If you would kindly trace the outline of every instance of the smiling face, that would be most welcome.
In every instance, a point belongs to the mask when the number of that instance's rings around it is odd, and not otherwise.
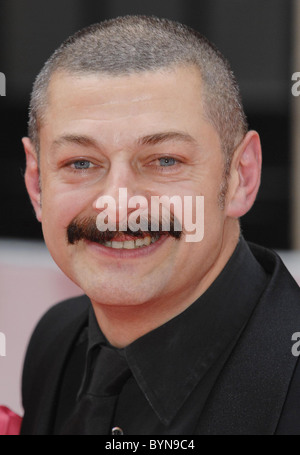
[[[40,172],[41,192],[39,196],[37,160],[32,146],[25,142],[27,153],[26,183],[42,227],[47,246],[58,266],[96,303],[110,305],[135,305],[160,302],[187,306],[203,292],[223,268],[233,250],[238,238],[238,223],[219,204],[219,196],[223,181],[224,157],[217,131],[206,118],[203,106],[203,94],[199,72],[191,67],[179,67],[168,71],[143,73],[117,77],[98,75],[73,76],[63,73],[55,73],[50,83],[46,116],[40,131]],[[126,188],[128,197],[143,196],[147,201],[156,196],[204,196],[204,239],[200,242],[186,242],[184,234],[179,240],[165,234],[153,243],[144,238],[138,243],[133,243],[133,238],[120,236],[112,240],[119,243],[102,245],[94,241],[81,240],[71,243],[67,242],[67,230],[73,220],[95,219],[100,211],[97,201],[103,195],[112,196],[117,203],[117,217],[124,207],[118,206],[119,188]],[[126,217],[133,210],[129,208]]]

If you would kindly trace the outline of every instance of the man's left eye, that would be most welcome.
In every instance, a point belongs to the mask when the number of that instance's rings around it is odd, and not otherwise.
[[[73,168],[77,169],[78,170],[83,170],[88,169],[93,166],[91,162],[87,160],[79,160],[72,163]]]
[[[171,166],[175,165],[177,161],[174,158],[170,157],[164,157],[159,159],[160,166],[167,167],[167,166]]]

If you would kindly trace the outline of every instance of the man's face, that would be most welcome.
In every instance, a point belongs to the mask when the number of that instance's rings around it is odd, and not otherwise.
[[[112,305],[136,305],[146,303],[174,301],[181,299],[193,301],[216,275],[229,233],[227,224],[226,209],[221,210],[218,201],[223,178],[224,160],[219,137],[214,127],[206,120],[204,111],[201,79],[196,69],[187,67],[163,72],[147,72],[128,76],[112,77],[95,75],[75,76],[59,73],[53,76],[50,86],[46,116],[40,131],[40,142],[41,220],[45,240],[50,252],[60,268],[95,302]],[[99,212],[97,201],[100,196],[108,195],[113,197],[118,205],[119,188],[126,188],[128,197],[144,196],[149,202],[152,196],[194,196],[204,196],[204,239],[199,242],[185,242],[185,234],[178,240],[166,234],[150,245],[129,249],[114,248],[83,239],[72,244],[67,241],[67,228],[74,219],[79,220],[96,217]]]

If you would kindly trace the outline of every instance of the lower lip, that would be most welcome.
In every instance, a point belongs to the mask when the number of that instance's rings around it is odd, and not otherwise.
[[[155,252],[170,236],[166,235],[162,235],[158,240],[148,246],[141,247],[133,249],[122,249],[107,247],[97,243],[84,240],[87,245],[95,251],[101,254],[107,255],[107,256],[119,259],[140,258],[146,256]]]

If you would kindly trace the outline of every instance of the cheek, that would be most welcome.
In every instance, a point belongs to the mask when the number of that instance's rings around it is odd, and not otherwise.
[[[42,226],[46,241],[49,240],[59,241],[62,237],[65,241],[66,229],[69,224],[75,217],[84,212],[87,213],[90,206],[90,214],[92,209],[92,205],[90,201],[90,198],[85,195],[84,191],[76,191],[75,189],[67,190],[58,185],[45,186],[42,192]]]

